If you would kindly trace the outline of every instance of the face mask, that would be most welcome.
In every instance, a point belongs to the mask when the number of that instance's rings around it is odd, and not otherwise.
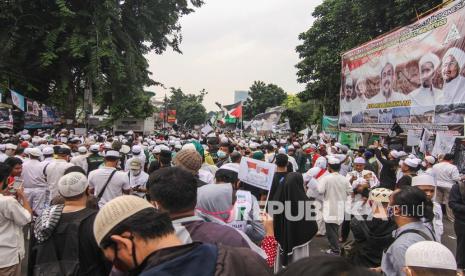
[[[141,172],[141,170],[131,170],[132,174],[132,175],[136,176],[140,174]]]
[[[222,151],[218,151],[217,154],[218,158],[220,158],[221,159],[226,157],[226,153]]]

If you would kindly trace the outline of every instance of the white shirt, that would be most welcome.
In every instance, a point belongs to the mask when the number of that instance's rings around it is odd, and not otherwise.
[[[60,194],[58,192],[57,185],[59,180],[64,174],[65,170],[73,165],[62,159],[55,159],[49,163],[45,169],[47,182],[49,187],[50,193],[50,199],[52,199]]]
[[[130,169],[129,173],[128,178],[129,176],[129,183],[131,188],[139,187],[145,189],[149,178],[149,175],[143,171],[141,169],[141,171],[136,177]],[[141,192],[132,192],[132,194],[140,197],[144,197],[145,195],[145,193]]]
[[[19,263],[20,259],[24,258],[25,251],[24,249],[23,226],[24,226],[31,221],[31,216],[29,212],[18,203],[16,199],[10,196],[4,196],[0,194],[0,268],[3,268],[15,265]]]
[[[37,160],[33,159],[29,159],[23,163],[22,176],[22,177],[24,181],[23,186],[25,188],[48,188],[48,185],[44,173],[43,175],[44,164],[41,162]]]
[[[436,183],[438,187],[451,188],[456,181],[460,181],[460,175],[458,170],[456,166],[447,162],[441,162],[439,163],[434,165],[433,168],[433,173],[436,178]]]
[[[289,156],[288,154],[288,161],[292,164],[293,170],[293,172],[296,172],[298,169],[298,165],[294,157],[293,156]]]
[[[410,93],[409,96],[411,98],[412,102],[411,101],[411,106],[435,106],[439,99],[440,99],[444,96],[442,96],[442,91],[433,87],[431,88],[426,88],[422,86],[420,86],[420,87]]]
[[[123,195],[123,190],[129,190],[130,188],[128,174],[121,171],[117,171],[113,176],[111,180],[108,184],[98,204],[101,209],[104,205],[108,202],[114,198]],[[110,175],[116,169],[111,167],[103,167],[90,172],[88,177],[89,183],[89,187],[94,189],[94,195],[97,197],[102,190]]]
[[[209,171],[202,169],[201,168],[198,172],[199,179],[204,182],[208,184],[214,184],[214,178],[213,173],[212,175]]]
[[[8,157],[5,153],[1,152],[0,153],[0,162],[4,162]]]
[[[457,77],[449,82],[444,82],[443,89],[443,98],[441,102],[441,104],[463,103],[465,102],[465,78],[463,77],[459,74]]]
[[[317,188],[319,193],[323,195],[323,220],[327,223],[334,223],[339,225],[343,222],[346,211],[346,205],[347,197],[352,193],[352,188],[349,181],[343,176],[338,173],[331,173],[325,176],[324,176],[319,179]]]
[[[88,155],[86,154],[81,154],[74,157],[70,160],[70,164],[71,162],[72,164],[80,167],[83,168],[86,173],[87,173],[88,169],[88,165],[87,160]]]

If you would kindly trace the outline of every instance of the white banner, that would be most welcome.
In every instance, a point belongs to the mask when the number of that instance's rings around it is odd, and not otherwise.
[[[416,146],[420,144],[421,136],[421,131],[409,130],[408,129],[407,142],[407,146]]]
[[[276,166],[275,164],[265,162],[249,158],[242,158],[241,160],[238,177],[241,181],[253,186],[266,190],[270,190]]]
[[[441,154],[445,154],[450,153],[455,142],[456,137],[444,132],[439,132],[436,134],[436,138],[432,153],[433,156],[437,156]]]

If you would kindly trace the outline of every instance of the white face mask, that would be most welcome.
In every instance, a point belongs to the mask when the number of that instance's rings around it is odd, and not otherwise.
[[[132,176],[133,175],[135,175],[136,176],[140,174],[141,172],[140,168],[139,170],[135,170],[131,169]]]

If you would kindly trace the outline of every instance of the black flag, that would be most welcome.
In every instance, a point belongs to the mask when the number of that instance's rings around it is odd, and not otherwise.
[[[389,134],[390,137],[394,137],[399,135],[400,134],[404,132],[404,131],[397,122],[394,122],[394,123],[391,128]]]

